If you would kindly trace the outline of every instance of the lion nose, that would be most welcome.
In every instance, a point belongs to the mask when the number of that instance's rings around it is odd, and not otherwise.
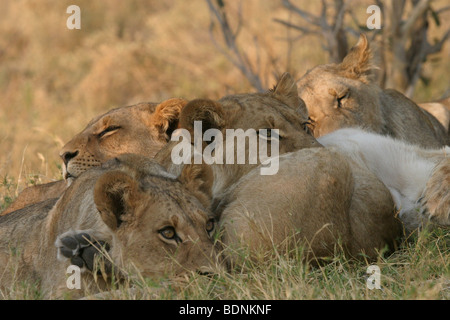
[[[61,156],[62,159],[65,165],[67,166],[68,162],[72,159],[78,155],[79,151],[74,151],[76,152],[64,152]]]

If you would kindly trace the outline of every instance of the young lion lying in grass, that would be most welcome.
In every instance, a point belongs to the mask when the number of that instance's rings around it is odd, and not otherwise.
[[[70,264],[92,267],[92,260],[80,251],[89,243],[78,234],[88,234],[90,239],[96,238],[107,242],[110,247],[108,254],[112,261],[116,275],[120,278],[120,272],[132,266],[145,276],[157,276],[165,273],[178,274],[190,270],[202,270],[209,267],[214,259],[214,249],[212,237],[215,222],[202,203],[208,196],[208,186],[205,179],[196,166],[186,166],[178,180],[153,161],[142,156],[123,155],[95,168],[87,171],[74,181],[59,200],[47,200],[54,203],[39,204],[0,217],[0,289],[4,291],[21,281],[38,282],[45,298],[60,297],[69,291],[66,285],[66,270]],[[85,291],[92,293],[100,287],[107,287],[107,283],[101,278],[96,284],[92,273],[84,272],[82,276],[82,290],[71,291],[72,297],[83,296]]]

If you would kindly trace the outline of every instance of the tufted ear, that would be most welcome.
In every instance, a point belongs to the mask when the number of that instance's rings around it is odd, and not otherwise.
[[[290,74],[286,72],[280,78],[278,82],[270,92],[274,97],[292,108],[296,110],[300,107],[301,100],[299,97],[298,92],[296,81],[294,79]]]
[[[120,226],[122,222],[128,220],[132,217],[131,213],[138,203],[137,199],[140,192],[137,181],[125,173],[120,171],[110,171],[101,176],[96,182],[94,190],[94,201],[97,208],[100,213],[102,219],[109,228],[115,230]]]
[[[177,128],[181,111],[185,106],[187,104],[187,100],[177,98],[173,98],[162,102],[156,106],[153,118],[155,126],[159,130],[161,135],[168,141],[173,131]]]
[[[206,164],[196,165],[198,164],[189,164],[184,166],[181,174],[179,179],[183,184],[202,204],[205,208],[209,208],[211,203],[212,197],[213,174],[212,170],[210,166]]]
[[[346,77],[362,81],[366,83],[370,83],[370,78],[371,72],[374,67],[371,60],[372,59],[372,55],[368,40],[365,34],[361,33],[358,42],[351,48],[349,52],[343,60],[337,67],[340,73],[341,74]]]
[[[224,112],[221,104],[215,101],[207,99],[197,99],[189,102],[183,109],[180,116],[179,127],[187,129],[192,135],[194,128],[194,121],[202,121],[202,128],[203,134],[207,129],[215,128],[220,130],[224,128],[225,123],[224,116]]]

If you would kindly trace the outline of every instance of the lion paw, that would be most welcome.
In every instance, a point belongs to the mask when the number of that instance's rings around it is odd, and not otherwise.
[[[417,202],[421,214],[433,222],[440,225],[446,226],[450,226],[450,158],[446,158],[439,163],[433,171],[431,178],[427,182],[424,192]]]
[[[95,240],[89,233],[89,231],[69,231],[57,237],[55,245],[58,249],[58,260],[70,259],[71,264],[79,267],[83,270],[87,270],[92,271],[94,268],[94,263],[96,256],[98,256],[103,248],[108,251],[110,246],[106,242],[99,240]]]

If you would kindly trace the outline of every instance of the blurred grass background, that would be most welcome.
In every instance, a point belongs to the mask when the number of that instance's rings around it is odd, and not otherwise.
[[[73,135],[82,130],[91,118],[112,108],[144,101],[159,101],[172,97],[191,99],[199,97],[219,98],[225,94],[254,91],[243,75],[214,47],[209,34],[210,14],[204,0],[186,1],[167,0],[93,1],[7,0],[0,2],[0,152],[0,197],[3,207],[27,185],[60,178],[59,150]],[[317,37],[303,37],[300,41],[290,42],[285,40],[289,35],[286,28],[274,22],[273,18],[290,19],[289,13],[279,1],[246,0],[226,2],[232,13],[240,4],[245,19],[238,42],[251,58],[258,62],[268,87],[273,85],[277,72],[288,70],[298,78],[315,65],[327,62],[327,57]],[[448,87],[450,78],[450,47],[447,42],[443,51],[426,64],[424,73],[432,79],[428,86],[420,84],[416,90],[415,99],[420,102],[439,98]],[[81,10],[81,30],[69,30],[66,26],[68,5],[77,4]],[[299,1],[305,10],[315,10],[319,2]],[[364,15],[369,1],[354,1]],[[441,19],[444,30],[450,24],[449,19]],[[255,46],[255,35],[259,46]],[[447,0],[437,0],[442,4]]]

